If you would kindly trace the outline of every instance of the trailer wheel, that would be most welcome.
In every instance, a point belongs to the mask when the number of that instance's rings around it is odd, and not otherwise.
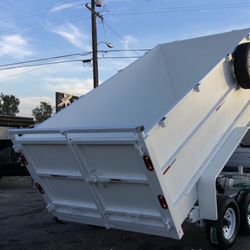
[[[61,220],[57,217],[55,215],[54,219],[57,224],[67,224],[65,222]]]
[[[239,208],[237,202],[233,199],[223,195],[218,195],[217,201],[218,213],[218,221],[207,221],[206,226],[207,236],[209,241],[211,245],[217,248],[224,249],[231,247],[234,243],[237,237],[239,232],[240,220],[240,215]]]
[[[248,190],[244,192],[240,199],[239,203],[240,213],[241,221],[240,230],[243,234],[248,235],[250,235],[250,190]]]
[[[238,45],[236,49],[233,54],[233,61],[234,73],[239,86],[245,89],[250,89],[250,43],[245,43]]]

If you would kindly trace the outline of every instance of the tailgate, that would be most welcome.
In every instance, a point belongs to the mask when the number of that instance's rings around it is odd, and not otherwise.
[[[34,129],[24,130],[15,130],[11,132],[16,147],[21,149],[28,161],[28,168],[34,180],[42,186],[48,210],[60,219],[77,222],[133,231],[176,238],[182,237],[182,231],[177,232],[168,209],[162,203],[162,191],[155,171],[151,171],[146,167],[144,155],[148,154],[144,141],[142,128],[136,129],[74,129],[61,131],[57,130]]]

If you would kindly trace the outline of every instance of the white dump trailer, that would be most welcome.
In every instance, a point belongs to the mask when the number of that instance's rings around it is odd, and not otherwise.
[[[53,215],[62,220],[133,231],[179,239],[184,235],[182,225],[184,221],[194,222],[205,221],[207,226],[207,235],[212,245],[226,248],[231,246],[235,240],[240,229],[245,233],[250,234],[250,196],[249,165],[250,147],[245,143],[250,120],[250,89],[249,58],[250,44],[249,29],[231,32],[159,45],[135,62],[65,109],[33,129],[11,130],[11,134],[16,150],[22,151],[28,162],[28,168],[47,204],[47,208]],[[241,159],[240,151],[245,153],[246,162]]]

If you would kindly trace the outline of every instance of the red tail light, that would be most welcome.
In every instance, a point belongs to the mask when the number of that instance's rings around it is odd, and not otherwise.
[[[35,184],[38,190],[41,194],[45,194],[45,193],[42,187],[39,183],[37,183]]]
[[[143,158],[144,162],[146,166],[149,171],[153,171],[154,169],[153,163],[152,162],[150,158],[148,157],[150,156],[144,155]]]
[[[158,198],[160,203],[162,207],[162,208],[167,209],[168,207],[168,205],[164,196],[162,195],[158,195]]]

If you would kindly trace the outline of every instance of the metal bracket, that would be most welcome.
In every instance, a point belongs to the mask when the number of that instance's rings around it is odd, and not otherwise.
[[[190,223],[194,223],[200,220],[200,215],[199,211],[200,211],[198,206],[195,206],[190,212],[188,216],[188,220]]]
[[[19,153],[22,149],[22,148],[21,144],[14,144],[12,147],[16,153]]]
[[[141,156],[144,155],[145,152],[144,147],[144,143],[143,136],[144,134],[143,127],[138,127],[137,129],[136,127],[135,133],[136,141],[134,145],[135,147],[139,152],[139,153]]]
[[[163,117],[159,122],[159,125],[163,128],[167,127],[166,126],[165,122],[166,118],[167,117]]]
[[[110,178],[102,178],[95,176],[90,176],[88,180],[90,183],[97,183],[106,184],[112,181],[111,180]]]
[[[232,54],[227,54],[225,60],[227,62],[231,62],[232,58]]]
[[[168,231],[170,231],[171,227],[172,227],[171,222],[169,219],[165,219],[164,221],[163,219],[163,222],[166,226]]]
[[[55,210],[55,206],[52,204],[48,204],[46,207],[49,213],[53,212]]]
[[[200,83],[196,84],[196,86],[194,88],[194,89],[196,92],[200,92]]]
[[[134,143],[135,148],[139,151],[139,153],[141,156],[144,155],[144,152],[142,143],[140,141],[136,141],[135,145]]]

